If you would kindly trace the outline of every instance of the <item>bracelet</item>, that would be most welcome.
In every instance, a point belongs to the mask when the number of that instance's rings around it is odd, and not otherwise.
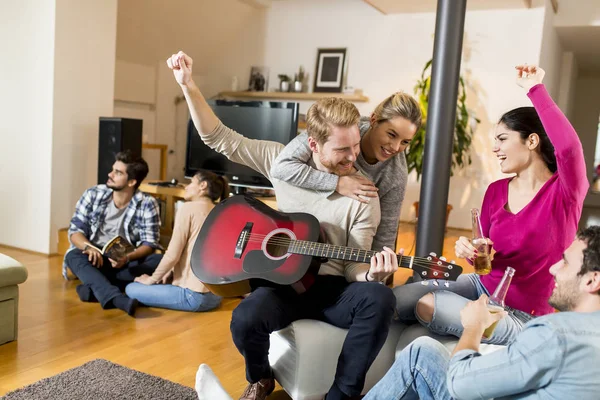
[[[129,263],[131,261],[128,253],[125,257],[126,259],[126,263]]]
[[[368,277],[369,270],[367,270],[365,274],[365,278],[366,282],[371,282]]]
[[[85,252],[90,246],[91,245],[86,243],[82,251],[83,252]]]

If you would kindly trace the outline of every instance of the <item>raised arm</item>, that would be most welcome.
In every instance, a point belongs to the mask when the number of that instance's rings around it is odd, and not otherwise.
[[[517,83],[525,89],[536,110],[544,128],[555,150],[558,177],[566,195],[574,201],[582,203],[590,184],[587,179],[584,155],[579,137],[569,121],[552,99],[548,93],[542,82],[545,73],[543,69],[535,66],[517,66]]]
[[[181,51],[167,59],[167,66],[171,69],[178,84],[180,85],[189,108],[190,114],[196,128],[201,135],[207,135],[214,131],[218,124],[219,120],[210,107],[196,84],[192,78],[192,69],[193,59]]]
[[[203,142],[212,149],[224,155],[230,160],[247,166],[259,172],[270,179],[271,164],[284,146],[280,143],[268,141],[248,139],[224,125],[214,113],[192,78],[192,59],[181,51],[167,59],[167,64],[173,71],[174,77],[182,89],[194,124]]]

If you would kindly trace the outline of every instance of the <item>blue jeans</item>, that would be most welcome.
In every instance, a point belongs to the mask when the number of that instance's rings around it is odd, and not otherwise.
[[[127,284],[133,282],[136,277],[145,274],[152,274],[162,259],[162,255],[158,254],[151,254],[142,259],[131,261],[119,269],[112,268],[108,258],[104,257],[102,267],[96,267],[91,264],[88,259],[88,255],[77,249],[73,249],[67,253],[65,260],[69,268],[78,278],[84,285],[88,285],[103,308],[113,308],[112,299],[121,295],[123,290]]]
[[[163,308],[175,310],[197,312],[209,311],[218,307],[221,302],[221,297],[217,296],[212,293],[198,293],[186,288],[178,287],[180,286],[158,284],[154,285],[146,285],[136,282],[128,284],[125,290],[126,294],[131,298],[135,298],[146,306]]]
[[[460,312],[468,302],[479,298],[481,294],[490,295],[477,274],[465,274],[458,277],[457,282],[450,282],[448,289],[444,286],[435,286],[430,283],[426,286],[419,282],[396,287],[393,289],[397,302],[396,308],[397,318],[402,323],[409,324],[419,322],[434,333],[441,335],[452,335],[458,337],[462,335],[463,329],[460,317]],[[505,345],[510,344],[522,330],[524,324],[535,317],[519,310],[507,309],[509,315],[499,321],[492,337],[488,339],[482,339],[482,343]],[[434,297],[434,312],[432,320],[428,322],[421,320],[416,313],[415,308],[419,299],[428,293],[432,293]]]
[[[363,400],[444,400],[452,400],[446,384],[446,377],[451,354],[440,342],[428,337],[420,337],[414,341],[402,351],[388,372],[366,395]]]

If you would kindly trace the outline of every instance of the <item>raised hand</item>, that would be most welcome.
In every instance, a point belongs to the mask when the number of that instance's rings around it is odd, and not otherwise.
[[[180,51],[176,54],[174,54],[166,60],[168,66],[173,72],[174,76],[176,80],[180,86],[186,86],[192,82],[192,66],[193,62],[192,58],[187,55],[184,52]]]
[[[377,197],[377,192],[378,190],[373,183],[366,177],[358,175],[350,175],[348,176],[343,176],[339,177],[336,191],[342,195],[359,201],[363,203],[368,203],[370,197]]]
[[[517,84],[522,87],[528,92],[532,87],[538,84],[542,83],[543,79],[545,75],[545,71],[541,68],[534,65],[530,65],[525,64],[514,67],[517,71]]]
[[[387,247],[384,247],[382,252],[380,252],[371,258],[371,263],[370,268],[367,274],[368,281],[375,281],[379,282],[382,281],[390,275],[394,273],[398,270],[398,260],[394,251]],[[402,255],[404,250],[401,248],[398,254]]]

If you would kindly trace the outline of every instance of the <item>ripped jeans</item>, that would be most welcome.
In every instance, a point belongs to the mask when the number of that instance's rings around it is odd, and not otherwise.
[[[490,295],[477,274],[465,274],[458,277],[457,282],[449,282],[449,287],[429,285],[425,286],[421,282],[417,282],[395,287],[393,291],[396,298],[396,308],[397,320],[405,324],[412,324],[418,321],[432,332],[441,335],[452,335],[460,338],[463,329],[460,317],[460,312],[469,301],[476,300],[483,294]],[[499,321],[492,337],[488,339],[482,339],[482,343],[502,345],[510,344],[522,330],[523,325],[535,317],[522,311],[506,307],[509,315]],[[426,322],[419,318],[415,310],[418,299],[431,292],[434,297],[434,313],[431,322]]]

